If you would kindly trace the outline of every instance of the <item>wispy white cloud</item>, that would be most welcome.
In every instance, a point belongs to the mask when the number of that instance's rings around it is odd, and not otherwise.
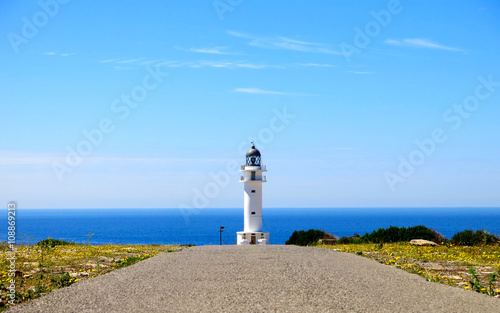
[[[154,64],[154,65],[158,66],[171,67],[178,67],[185,66],[187,62],[182,62],[171,60],[167,61],[160,61]]]
[[[248,43],[250,45],[256,47],[268,49],[280,49],[304,52],[320,53],[340,55],[343,54],[339,51],[333,50],[330,46],[325,44],[319,43],[309,42],[292,39],[285,37],[264,37],[247,34],[234,31],[227,31],[228,34],[232,36],[241,38],[250,39]]]
[[[135,63],[139,61],[143,60],[143,58],[137,58],[135,59],[130,59],[118,61],[116,61],[116,63],[121,64],[131,63]]]
[[[133,67],[121,66],[114,66],[115,69],[120,70],[129,70],[133,69]]]
[[[361,71],[348,71],[349,73],[358,74],[372,74],[375,72]]]
[[[229,159],[203,158],[173,158],[151,157],[142,157],[123,155],[118,155],[101,153],[97,153],[94,155],[86,158],[86,163],[91,164],[112,164],[123,163],[154,164],[171,165],[173,162],[178,163],[186,163],[223,161],[227,161]],[[48,169],[53,161],[57,161],[63,163],[67,160],[65,154],[49,152],[38,152],[0,150],[0,166],[38,166],[42,165]]]
[[[145,65],[156,64],[160,62],[162,62],[162,60],[147,60],[140,62],[139,65]]]
[[[236,65],[236,67],[245,68],[258,69],[262,69],[268,67],[272,67],[270,66],[266,65],[260,65],[248,63],[240,63]],[[272,66],[273,67],[275,67],[276,66]]]
[[[75,55],[77,53],[63,53],[49,52],[45,52],[44,55],[58,56],[62,56],[63,57]]]
[[[120,59],[105,59],[107,60],[102,60],[99,62],[104,63],[116,62],[116,61]]]
[[[29,155],[25,153],[14,153],[2,151],[2,155],[0,157],[0,166],[3,165],[39,165],[50,164],[50,158],[46,155]]]
[[[432,41],[428,39],[416,38],[409,38],[405,39],[399,40],[392,39],[388,39],[384,41],[387,44],[403,46],[423,48],[437,49],[442,50],[454,51],[459,52],[464,50],[459,48],[443,45]]]
[[[302,63],[298,64],[298,65],[306,67],[335,67],[334,65],[328,64],[309,63]]]
[[[123,58],[116,58],[100,60],[101,63],[105,63],[122,64],[128,64],[130,63],[141,64],[143,63],[139,61],[148,61],[144,59],[146,58],[125,58],[121,57]]]
[[[232,54],[234,53],[227,52],[227,47],[214,47],[212,48],[191,48],[184,51],[194,52],[199,53],[210,54],[225,55]]]
[[[246,93],[259,94],[265,94],[284,95],[292,95],[289,93],[274,91],[265,90],[257,88],[237,88],[233,90],[236,92]]]
[[[132,66],[140,66],[151,65],[175,68],[220,68],[235,69],[239,68],[254,69],[281,69],[303,67],[332,68],[336,66],[331,64],[309,63],[293,63],[280,65],[278,64],[266,64],[252,63],[245,60],[225,60],[213,61],[201,60],[189,61],[169,60],[153,59],[149,60],[145,58],[126,59],[122,58],[116,58],[112,59],[106,59],[99,61],[102,63],[107,63],[114,66],[118,69],[124,69],[118,67],[123,65]]]
[[[319,96],[314,94],[297,93],[293,93],[276,91],[266,90],[258,88],[251,87],[249,88],[236,88],[233,90],[234,92],[245,93],[253,94],[268,95],[279,95],[298,96]]]
[[[203,60],[189,61],[167,60],[148,60],[144,58],[127,59],[120,58],[108,59],[102,60],[99,62],[112,64],[117,69],[125,69],[119,67],[125,64],[129,67],[137,65],[138,66],[151,65],[175,68],[185,67],[190,68],[204,68],[208,67],[215,68],[246,68],[253,69],[276,68],[282,68],[282,66],[262,64],[255,64],[240,60],[232,61],[209,61]]]
[[[260,69],[269,68],[273,67],[278,68],[278,66],[262,64],[256,64],[250,63],[243,61],[211,61],[200,60],[196,61],[190,61],[186,62],[176,61],[166,61],[155,64],[159,66],[172,67],[177,67],[200,68],[210,67],[213,68],[239,68]]]
[[[228,61],[214,61],[216,62],[208,61],[201,61],[199,62],[195,62],[189,66],[192,67],[205,67],[224,68],[231,68],[237,66],[237,63],[232,62]]]

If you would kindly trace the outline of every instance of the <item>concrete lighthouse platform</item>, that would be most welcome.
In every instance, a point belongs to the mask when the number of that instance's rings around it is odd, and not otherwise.
[[[237,232],[237,240],[238,244],[262,244],[264,245],[269,243],[270,232],[248,232],[240,231],[242,232]]]

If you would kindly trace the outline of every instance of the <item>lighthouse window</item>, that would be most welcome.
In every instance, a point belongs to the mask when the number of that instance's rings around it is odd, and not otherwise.
[[[254,193],[257,191],[253,190],[250,192]]]
[[[255,180],[255,173],[257,172],[253,171],[251,173],[251,180]]]
[[[252,215],[255,215],[255,212],[251,212]]]

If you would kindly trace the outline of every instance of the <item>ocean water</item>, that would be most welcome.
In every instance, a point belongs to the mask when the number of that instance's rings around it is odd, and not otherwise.
[[[185,244],[206,245],[219,244],[219,227],[224,226],[222,237],[223,244],[236,244],[236,231],[243,231],[243,209],[203,209],[183,214],[179,209],[17,209],[17,234],[27,234],[24,239],[26,244],[32,235],[32,243],[49,237],[80,243],[88,241],[87,234],[93,233],[91,244]],[[424,225],[437,231],[449,238],[454,234],[465,229],[484,229],[494,234],[500,234],[500,208],[361,208],[357,209],[321,208],[263,208],[263,231],[270,231],[270,244],[283,244],[295,230],[321,229],[341,237],[358,233],[362,235],[377,229],[392,226],[406,227],[420,225]],[[3,236],[0,240],[7,240],[7,225]]]

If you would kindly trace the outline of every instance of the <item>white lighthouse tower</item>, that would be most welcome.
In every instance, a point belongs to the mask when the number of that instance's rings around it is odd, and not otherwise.
[[[264,171],[267,172],[265,166],[261,164],[261,155],[252,142],[252,147],[246,154],[246,164],[242,166],[240,172],[244,172],[239,181],[244,183],[244,230],[237,233],[237,244],[259,244],[264,245],[269,243],[270,232],[262,232],[262,184],[266,181],[266,177],[262,175]]]

